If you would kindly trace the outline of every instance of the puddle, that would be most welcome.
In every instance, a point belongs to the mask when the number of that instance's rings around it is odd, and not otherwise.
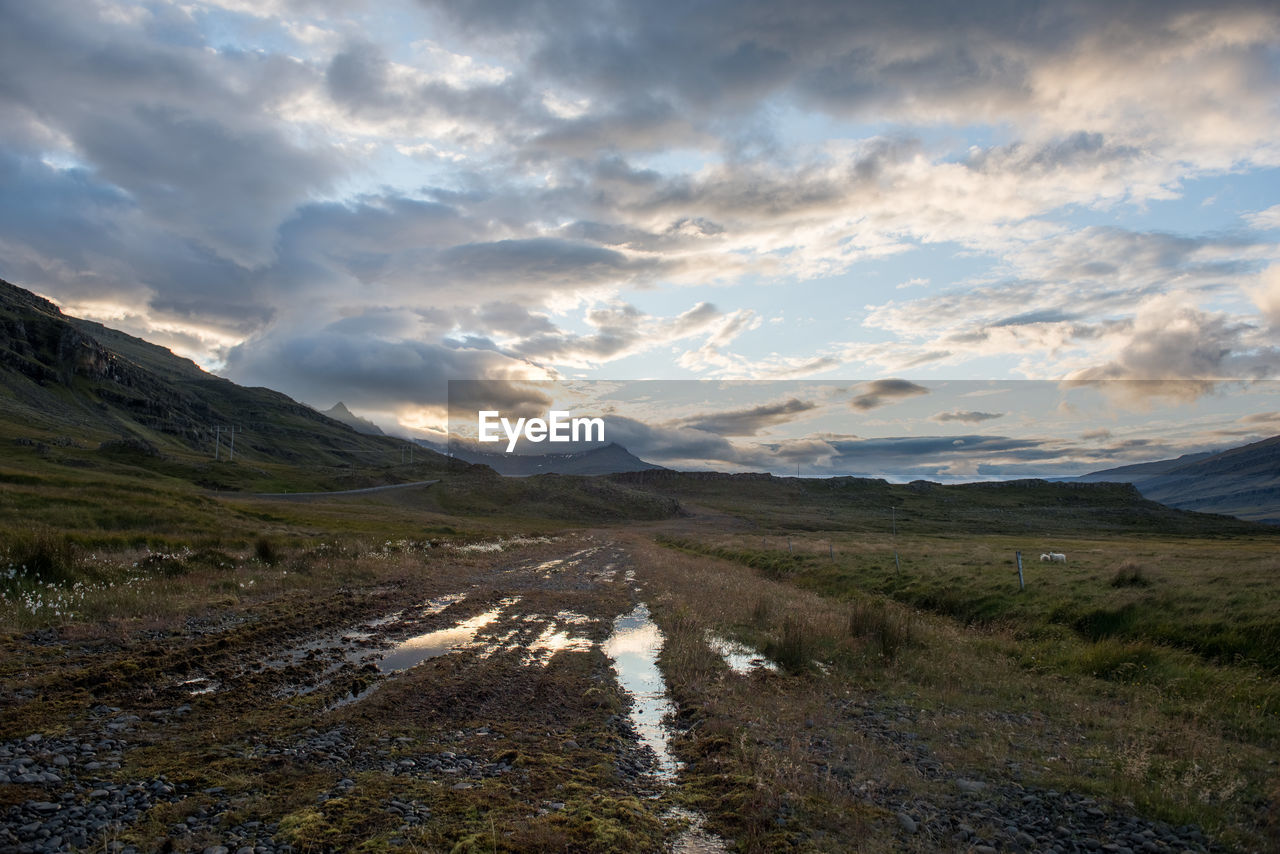
[[[545,667],[556,653],[563,651],[589,651],[593,645],[592,641],[588,638],[572,636],[564,631],[558,631],[552,626],[547,626],[541,634],[526,647],[528,651],[521,663],[526,666],[537,664]]]
[[[452,550],[461,553],[494,553],[501,552],[509,548],[538,544],[545,544],[555,542],[557,538],[537,537],[517,537],[510,538],[500,538],[495,540],[448,546]]]
[[[180,687],[186,689],[189,696],[197,696],[212,693],[216,691],[221,687],[221,683],[207,677],[196,677],[184,681],[180,683]]]
[[[633,699],[629,715],[641,742],[653,749],[657,762],[656,777],[669,780],[679,772],[679,764],[669,749],[669,731],[662,721],[669,715],[674,715],[674,707],[665,695],[665,682],[655,662],[665,640],[644,604],[640,604],[629,614],[615,619],[612,633],[601,649],[611,659],[620,685]]]
[[[664,814],[664,818],[684,821],[689,825],[667,849],[670,854],[721,854],[728,850],[724,839],[704,829],[705,816],[684,808],[673,806]]]
[[[747,645],[721,637],[709,631],[706,635],[706,641],[711,648],[720,655],[727,665],[738,675],[747,675],[758,670],[778,673],[779,667]]]
[[[382,674],[390,674],[405,670],[432,658],[463,648],[473,643],[480,630],[497,620],[502,611],[518,601],[518,597],[502,600],[496,607],[455,625],[408,638],[397,643],[374,662]]]

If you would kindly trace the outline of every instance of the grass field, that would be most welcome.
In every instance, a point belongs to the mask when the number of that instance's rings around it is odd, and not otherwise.
[[[1280,564],[1273,530],[1136,503],[1126,489],[1062,490],[1047,484],[973,490],[851,482],[801,483],[776,479],[694,480],[661,486],[627,478],[499,478],[473,472],[437,473],[439,484],[371,495],[288,501],[212,492],[194,484],[182,462],[109,458],[92,467],[67,463],[88,449],[59,452],[22,447],[0,467],[0,675],[0,736],[76,732],[104,705],[133,710],[145,721],[183,701],[178,689],[193,672],[239,688],[194,702],[192,722],[161,726],[114,771],[121,780],[166,778],[192,793],[182,806],[160,804],[120,837],[147,850],[187,816],[215,814],[268,823],[305,850],[396,850],[403,833],[381,811],[403,791],[434,816],[408,837],[419,850],[515,851],[539,843],[587,851],[659,850],[679,834],[668,808],[692,809],[739,851],[967,851],[977,839],[1011,841],[1000,821],[976,822],[967,843],[952,838],[971,805],[954,781],[976,779],[1016,807],[1023,796],[1052,807],[1059,792],[1096,800],[1102,812],[1197,827],[1227,850],[1267,851],[1279,843],[1280,753]],[[529,671],[514,652],[492,660],[444,655],[340,714],[324,709],[349,683],[305,695],[280,694],[279,677],[240,668],[306,640],[444,593],[466,592],[471,616],[516,590],[528,610],[492,625],[497,638],[570,607],[592,619],[597,642],[615,615],[644,600],[666,639],[658,664],[676,709],[671,746],[684,764],[679,783],[652,799],[612,769],[635,745],[615,721],[625,707],[599,649],[565,649],[545,671]],[[467,753],[521,776],[519,786],[488,781],[458,791],[359,765],[262,765],[252,745],[307,743],[337,726],[353,756]],[[777,674],[732,675],[709,642],[710,633],[745,644],[780,665]],[[613,544],[589,571],[544,570],[587,541]],[[281,466],[273,481],[298,489],[318,482]],[[340,671],[354,686],[372,685],[367,671]],[[925,829],[908,834],[897,815],[911,812]],[[1068,554],[1066,566],[1036,560],[1048,549]],[[10,804],[41,793],[0,787]],[[1013,552],[1023,552],[1026,590],[1019,588]],[[622,566],[635,574],[635,588],[620,587]],[[429,471],[378,474],[408,480]]]

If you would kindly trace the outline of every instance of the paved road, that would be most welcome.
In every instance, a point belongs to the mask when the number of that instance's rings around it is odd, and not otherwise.
[[[254,498],[271,498],[292,499],[326,497],[365,494],[423,486],[427,486],[440,482],[437,479],[356,489],[324,492],[267,493],[247,494],[239,497]]]

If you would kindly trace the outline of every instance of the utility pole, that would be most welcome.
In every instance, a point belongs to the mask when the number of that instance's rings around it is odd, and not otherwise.
[[[231,437],[229,459],[230,462],[234,462],[234,453],[235,435],[236,431],[234,425],[229,429],[231,429]]]

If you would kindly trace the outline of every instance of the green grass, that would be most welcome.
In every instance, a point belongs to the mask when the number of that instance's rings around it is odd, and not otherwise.
[[[1239,537],[1226,549],[1221,541],[1189,537],[1171,541],[1142,537],[1054,540],[1053,545],[1069,554],[1068,564],[1044,564],[1032,558],[1040,553],[1035,540],[977,536],[969,537],[908,537],[865,539],[834,538],[834,561],[828,557],[828,538],[795,539],[797,553],[790,553],[780,539],[774,549],[761,549],[757,537],[668,540],[678,548],[728,559],[788,577],[801,586],[836,598],[856,589],[885,594],[900,601],[980,626],[1012,625],[1028,636],[1065,629],[1086,640],[1116,639],[1179,647],[1212,662],[1253,664],[1273,673],[1280,672],[1280,557],[1270,536]],[[1023,551],[1025,590],[1019,588],[1013,552]],[[893,557],[895,547],[900,558],[900,571]]]

